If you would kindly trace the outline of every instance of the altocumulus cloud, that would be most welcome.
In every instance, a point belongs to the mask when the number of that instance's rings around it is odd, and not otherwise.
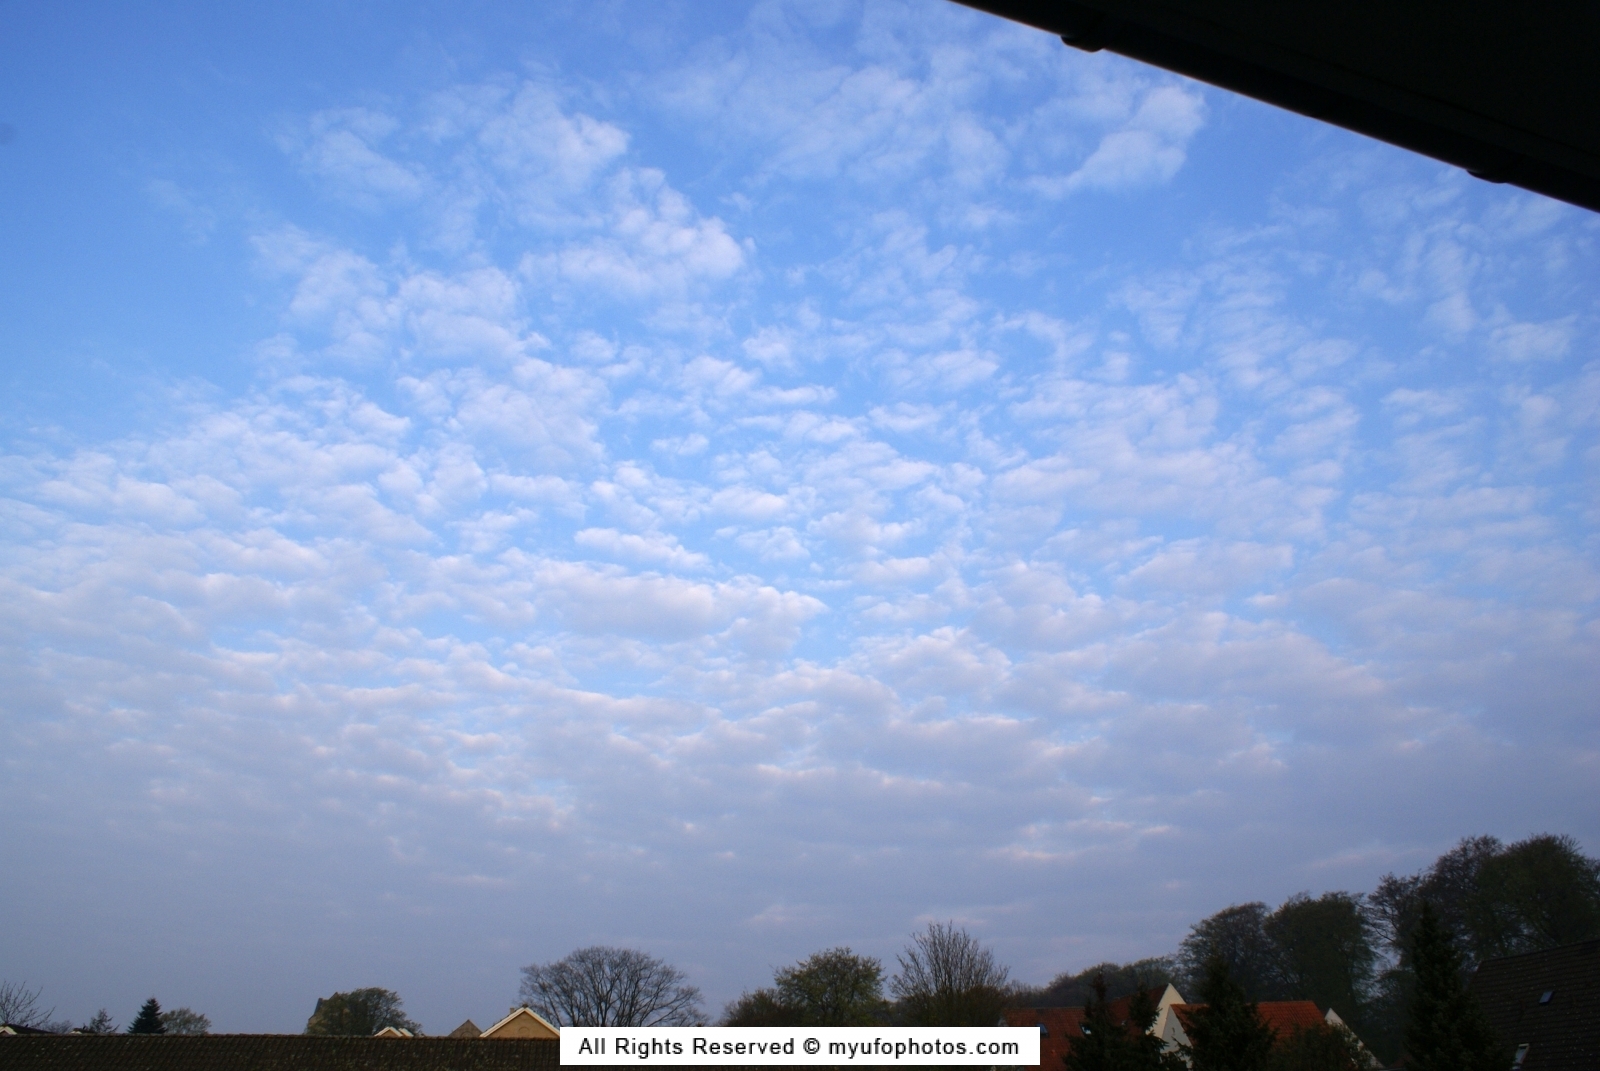
[[[257,383],[235,396],[189,393],[157,424],[108,440],[10,437],[2,470],[6,808],[14,826],[63,847],[16,882],[18,900],[59,921],[58,891],[108,928],[162,905],[187,919],[167,948],[227,947],[271,964],[270,977],[392,984],[439,1020],[500,1006],[519,964],[594,942],[641,944],[681,962],[718,998],[827,943],[889,954],[920,920],[956,918],[996,944],[1022,977],[1170,948],[1190,920],[1229,901],[1370,881],[1466,832],[1560,828],[1592,838],[1600,651],[1594,538],[1600,451],[1593,220],[1344,139],[1322,142],[1241,220],[1218,214],[1121,252],[1089,220],[1228,179],[1184,170],[1212,108],[1209,92],[952,8],[761,4],[742,25],[602,91],[554,76],[497,76],[381,106],[343,101],[287,125],[277,144],[334,214],[257,227],[250,253],[279,289],[280,332],[259,345]],[[228,1026],[291,1029],[313,989],[260,998],[219,969],[213,1018]],[[639,147],[651,124],[687,131],[715,168]],[[153,955],[126,937],[113,962]]]

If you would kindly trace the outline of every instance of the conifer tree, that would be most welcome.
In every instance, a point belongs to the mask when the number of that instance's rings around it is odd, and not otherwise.
[[[1411,964],[1415,974],[1415,986],[1409,1008],[1404,1039],[1405,1063],[1409,1071],[1504,1071],[1511,1059],[1500,1048],[1475,998],[1463,986],[1461,954],[1429,902],[1423,901],[1411,948]]]
[[[1097,974],[1093,983],[1093,995],[1085,1005],[1085,1016],[1081,1026],[1083,1036],[1075,1039],[1064,1061],[1068,1071],[1185,1071],[1185,1066],[1177,1053],[1165,1053],[1161,1039],[1149,1033],[1157,1014],[1156,999],[1149,990],[1141,988],[1131,997],[1127,1016],[1121,1019],[1114,1015],[1106,998],[1107,988],[1103,974]]]
[[[1190,1043],[1181,1047],[1194,1071],[1266,1071],[1276,1034],[1260,1018],[1256,1004],[1247,1000],[1243,988],[1230,977],[1226,962],[1218,955],[1207,960],[1199,994],[1204,1004],[1190,1013],[1186,1025]]]
[[[148,1035],[163,1034],[167,1031],[161,1020],[161,1008],[156,998],[151,997],[142,1006],[137,1016],[127,1029],[129,1034],[144,1034]]]
[[[1165,1040],[1151,1032],[1158,1015],[1158,989],[1145,989],[1143,984],[1130,998],[1129,1021],[1134,1029],[1128,1036],[1129,1060],[1127,1067],[1132,1071],[1189,1071],[1188,1066],[1178,1051],[1166,1051]]]
[[[1092,984],[1093,995],[1084,1005],[1085,1015],[1080,1027],[1083,1036],[1073,1039],[1069,1050],[1064,1059],[1067,1071],[1121,1071],[1121,1031],[1109,1013],[1106,997],[1106,986],[1103,974],[1097,974]]]

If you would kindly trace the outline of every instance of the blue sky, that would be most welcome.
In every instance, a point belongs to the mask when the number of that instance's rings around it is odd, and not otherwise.
[[[930,919],[964,924],[1026,980],[1172,949],[1193,921],[1232,902],[1348,887],[1421,866],[1464,834],[1567,832],[1598,849],[1600,217],[937,0],[787,3],[334,4],[0,7],[0,375],[0,796],[9,829],[0,976],[41,986],[61,1017],[130,1016],[146,995],[206,1012],[220,1030],[300,1030],[317,996],[366,984],[396,988],[428,1031],[494,1019],[515,997],[519,967],[593,943],[639,946],[686,968],[713,1010],[781,965],[837,943],[888,959]]]

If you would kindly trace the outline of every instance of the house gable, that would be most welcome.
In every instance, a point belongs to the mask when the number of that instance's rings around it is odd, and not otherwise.
[[[1070,1050],[1074,1039],[1081,1038],[1085,1010],[1082,1006],[1061,1008],[1009,1009],[1004,1013],[1004,1025],[1019,1027],[1036,1027],[1040,1029],[1040,1068],[1058,1068]],[[1168,983],[1157,1002],[1157,1017],[1149,1032],[1166,1040],[1163,1030],[1171,1029],[1169,1024],[1177,1022],[1170,1009],[1183,1004],[1183,998],[1177,989]],[[1107,1003],[1107,1011],[1112,1021],[1128,1026],[1132,997],[1126,996]]]
[[[482,1032],[480,1036],[484,1038],[497,1038],[553,1039],[559,1037],[559,1029],[525,1005],[514,1009],[506,1016]]]

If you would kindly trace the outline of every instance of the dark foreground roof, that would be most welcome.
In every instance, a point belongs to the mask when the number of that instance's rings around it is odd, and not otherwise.
[[[559,1042],[553,1039],[313,1037],[298,1035],[129,1036],[125,1035],[23,1035],[0,1037],[0,1071],[557,1071],[560,1067]],[[716,1071],[757,1071],[750,1069],[720,1067]],[[791,1071],[784,1068],[764,1067],[759,1071]]]
[[[1519,1071],[1593,1071],[1600,1066],[1600,940],[1591,940],[1549,950],[1485,961],[1477,970],[1471,986],[1496,1034],[1510,1051],[1529,1045]]]
[[[1482,178],[1515,184],[1600,212],[1600,5],[1590,0],[958,0],[1059,35],[1076,48],[1104,48],[1375,137],[1465,168]]]
[[[49,1036],[22,1035],[0,1038],[0,1069],[7,1071],[536,1071],[560,1068],[559,1042],[547,1039],[493,1039],[322,1037],[288,1035],[131,1036],[125,1035],[81,1035]]]

